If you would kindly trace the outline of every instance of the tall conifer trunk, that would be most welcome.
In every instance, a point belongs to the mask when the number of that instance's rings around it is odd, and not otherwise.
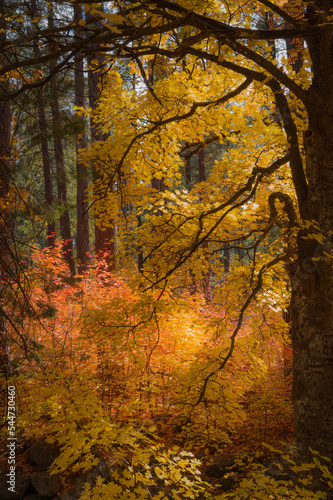
[[[62,136],[62,123],[60,113],[58,87],[58,82],[56,76],[51,79],[50,88],[51,104],[54,146],[54,153],[56,169],[58,199],[61,206],[60,224],[61,234],[64,241],[64,245],[63,249],[64,253],[64,257],[68,264],[71,274],[75,276],[75,265],[73,251],[73,245],[69,212],[67,205],[68,201],[67,196],[67,181]],[[49,15],[49,27],[53,29],[53,10],[50,8]],[[50,72],[54,71],[55,61],[52,61],[50,65]]]
[[[51,211],[53,208],[54,201],[51,171],[51,164],[49,148],[47,124],[44,101],[44,90],[41,88],[38,98],[38,113],[40,137],[43,165],[44,180],[45,200],[49,210],[47,228],[47,246],[53,246],[55,241],[55,231],[56,233],[55,223],[52,219],[52,215]]]
[[[116,267],[116,233],[114,221],[109,221],[112,223],[107,227],[102,227],[99,221],[97,213],[95,216],[95,252],[96,256],[106,253],[108,254],[108,266],[111,271]],[[90,69],[88,77],[89,93],[89,103],[91,110],[95,109],[99,94],[99,85],[101,80],[104,64],[103,58],[99,57],[98,59],[100,71],[92,71],[91,68],[93,57],[88,57],[88,64],[90,64]],[[106,139],[106,136],[98,130],[93,120],[91,120],[91,137],[93,141],[101,141]],[[94,185],[97,185],[100,179],[99,174],[93,166],[93,177]]]
[[[80,152],[87,147],[87,137],[85,129],[85,122],[81,118],[82,126],[82,132],[77,136],[76,149],[77,198],[77,257],[80,270],[85,270],[89,259],[89,220],[87,194],[88,186],[88,174],[86,165],[79,158]],[[82,55],[79,53],[76,54],[75,69],[75,106],[81,108],[85,108],[85,95],[84,72],[84,63]],[[74,19],[77,24],[82,19],[82,6],[74,5]],[[80,38],[81,34],[77,28],[76,33],[77,38]]]
[[[9,211],[8,204],[6,199],[9,192],[10,172],[11,122],[11,110],[8,101],[0,101],[0,367],[6,377],[11,373],[11,357],[7,327],[7,320],[2,308],[6,300],[6,292],[9,285],[8,273],[10,264],[10,251],[9,246],[10,230]],[[0,28],[2,28],[0,34],[0,43],[6,40],[5,22],[4,20],[7,13],[6,5],[4,0],[0,0]],[[6,83],[2,84],[6,87]]]
[[[11,358],[7,327],[7,321],[1,306],[5,303],[6,291],[8,287],[8,268],[10,264],[9,245],[9,230],[8,209],[1,208],[0,221],[0,365],[5,377],[11,373]],[[9,190],[9,181],[10,177],[9,170],[10,146],[10,138],[11,116],[10,107],[7,102],[0,102],[0,205],[4,203],[5,208],[7,204],[6,200]]]
[[[95,252],[96,256],[106,253],[108,254],[108,266],[110,271],[116,268],[116,250],[117,246],[116,237],[116,230],[115,221],[110,220],[110,225],[107,227],[102,227],[99,221],[97,213],[95,216]],[[102,84],[102,79],[106,61],[105,57],[97,53],[98,48],[95,46],[96,54],[91,53],[88,57],[88,78],[89,106],[93,111],[96,107],[100,91],[100,87]],[[102,141],[106,139],[107,135],[100,132],[93,119],[91,121],[91,137],[92,141]],[[94,185],[97,185],[100,179],[100,175],[93,166],[93,179]],[[92,21],[93,17],[89,14],[87,16],[87,20]],[[115,189],[113,185],[111,189]]]
[[[53,208],[54,203],[51,162],[49,147],[48,132],[48,127],[45,108],[44,87],[38,90],[37,102],[38,118],[38,123],[43,166],[45,201],[48,209],[47,234],[47,246],[52,247],[55,242],[55,237],[56,227],[53,218]],[[33,30],[37,31],[37,24],[36,19],[38,15],[38,5],[36,0],[31,0],[31,8],[30,12],[33,23]],[[34,45],[34,54],[36,58],[36,62],[41,56],[40,48],[35,40]],[[36,71],[41,73],[42,69],[41,65],[38,61],[36,64]]]
[[[211,290],[210,285],[210,273],[209,262],[206,256],[206,262],[207,260],[208,267],[207,271],[203,274],[202,283],[202,287],[206,303],[209,304],[212,302]],[[205,154],[205,150],[203,146],[198,153],[198,171],[199,175],[198,178],[199,182],[206,182],[206,171]],[[208,243],[209,242],[205,241],[201,244],[203,249],[208,249]]]

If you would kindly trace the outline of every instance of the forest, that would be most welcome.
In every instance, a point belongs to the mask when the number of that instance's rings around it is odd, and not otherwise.
[[[113,0],[107,2],[68,0],[0,0],[0,399],[1,403],[0,500],[225,500],[333,499],[333,45],[333,1],[324,0]]]

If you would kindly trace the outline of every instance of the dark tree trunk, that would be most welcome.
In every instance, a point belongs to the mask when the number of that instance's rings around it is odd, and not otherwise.
[[[5,198],[8,193],[9,189],[10,173],[9,169],[10,147],[10,138],[11,116],[10,106],[9,106],[8,102],[0,102],[0,197]]]
[[[48,137],[48,128],[46,116],[44,94],[44,90],[42,87],[38,93],[37,100],[39,133],[41,146],[43,166],[45,201],[48,209],[47,218],[47,246],[50,247],[54,246],[56,227],[53,218],[53,210],[54,200],[53,193],[51,161],[50,157]],[[38,9],[36,0],[31,0],[31,16],[34,21],[38,14]],[[34,52],[37,62],[41,55],[39,48],[36,42],[34,42]],[[41,71],[41,67],[40,63],[36,63],[36,69],[39,73]],[[35,30],[37,26],[35,22],[32,24]]]
[[[47,238],[47,246],[54,246],[56,229],[55,227],[55,223],[52,219],[53,206],[54,202],[51,172],[51,164],[48,141],[47,137],[48,133],[44,103],[43,90],[41,90],[38,97],[38,108],[39,128],[41,145],[43,164],[44,181],[45,199],[48,209]]]
[[[153,177],[151,182],[152,188],[153,188],[160,192],[164,192],[165,190],[165,186],[164,179],[158,179],[154,177]]]
[[[229,273],[230,271],[230,248],[228,244],[225,244],[223,247],[223,259],[224,269],[226,273]]]
[[[206,303],[209,304],[213,301],[212,300],[210,282],[210,276],[211,272],[207,256],[206,258],[208,265],[208,270],[204,274],[202,280],[202,287]],[[205,182],[207,177],[206,175],[205,152],[204,146],[198,151],[198,168],[199,176],[198,178],[199,182]],[[205,241],[201,244],[203,249],[208,249],[208,243],[209,242]]]
[[[189,156],[188,155],[185,159],[185,184],[187,189],[190,189],[191,187],[192,178],[191,165],[191,157]]]
[[[143,271],[144,259],[144,255],[142,246],[140,245],[137,250],[138,250],[137,261],[138,269],[141,273]],[[137,215],[138,228],[140,228],[142,225],[142,217],[140,213],[139,215]]]
[[[52,117],[54,141],[54,155],[55,161],[57,182],[58,202],[60,203],[62,213],[60,216],[60,222],[61,236],[64,242],[63,250],[65,259],[67,262],[72,275],[75,275],[75,266],[73,252],[73,246],[70,222],[69,211],[67,207],[68,202],[67,195],[67,183],[63,147],[61,133],[61,121],[58,97],[57,83],[54,77],[51,83],[51,101]]]
[[[308,17],[311,25],[319,24],[318,35],[306,40],[313,65],[313,80],[305,102],[308,114],[309,128],[304,133],[304,147],[306,155],[306,174],[308,190],[306,198],[302,195],[297,181],[295,186],[299,193],[300,211],[303,220],[314,221],[324,239],[322,244],[313,239],[306,238],[307,234],[304,229],[300,231],[298,241],[297,267],[292,275],[292,290],[291,305],[292,325],[291,329],[293,353],[293,395],[295,415],[295,440],[304,456],[310,447],[333,459],[333,270],[332,261],[327,255],[332,253],[333,203],[333,64],[331,52],[331,40],[326,31],[322,16],[327,5],[321,2],[323,12],[316,11],[311,3],[308,7]],[[308,233],[318,232],[313,226]]]
[[[9,248],[9,218],[8,209],[2,209],[0,215],[0,358],[1,368],[6,378],[11,372],[11,357],[6,318],[2,310],[3,305],[6,301],[6,291],[8,287],[8,271],[10,263]],[[10,144],[11,114],[8,102],[0,102],[0,204],[4,203],[9,191],[9,184],[10,176],[9,172]],[[0,3],[0,14],[2,10]]]
[[[87,138],[85,128],[85,121],[81,117],[82,129],[77,137],[76,148],[76,164],[77,186],[77,255],[79,270],[82,271],[86,268],[89,260],[89,219],[87,195],[88,185],[88,174],[86,165],[80,161],[79,155],[82,150],[87,147]],[[75,106],[85,109],[85,91],[84,68],[84,63],[82,55],[79,52],[76,56],[75,67]],[[74,20],[78,23],[82,18],[82,6],[74,5]],[[77,39],[81,36],[81,32],[77,32]]]
[[[306,219],[315,221],[319,225],[320,231],[327,240],[322,246],[314,240],[304,239],[304,231],[300,236],[298,242],[298,250],[297,271],[292,281],[293,285],[291,307],[292,315],[293,377],[294,382],[293,389],[296,428],[295,429],[296,443],[305,450],[309,446],[333,459],[333,275],[332,260],[328,259],[324,252],[332,253],[331,234],[333,226],[333,121],[328,109],[333,109],[333,81],[311,88],[308,110],[309,120],[309,130],[304,133],[304,143],[307,159],[307,175],[309,191]]]
[[[302,39],[287,39],[286,42],[286,47],[287,51],[288,61],[291,65],[292,69],[295,71],[296,75],[300,70],[303,64],[303,58],[301,50],[303,47],[304,43]]]
[[[284,378],[289,381],[292,373],[292,364],[291,341],[291,329],[290,329],[292,318],[290,304],[283,312],[283,317],[284,321],[288,324],[289,329],[284,336],[283,341],[283,366]]]
[[[102,227],[97,214],[95,214],[95,256],[107,254],[108,256],[108,266],[110,271],[116,268],[116,249],[117,245],[116,240],[116,230],[115,221],[110,221],[111,223],[109,227]],[[89,106],[93,111],[96,107],[96,103],[99,96],[99,85],[102,85],[102,77],[105,66],[105,58],[101,56],[88,56],[88,65],[89,71],[88,76],[89,98]],[[92,119],[91,121],[91,139],[94,141],[102,141],[106,139],[106,136],[99,131]],[[99,174],[93,166],[93,181],[95,186],[99,180]],[[98,61],[98,68],[93,68],[93,61]]]
[[[8,210],[6,207],[6,198],[9,192],[10,172],[11,128],[11,111],[8,102],[4,102],[0,101],[0,204],[4,204],[4,208],[0,209],[0,357],[1,369],[6,378],[11,372],[11,357],[7,326],[7,321],[2,308],[6,301],[6,291],[8,287],[8,271],[10,263],[9,246],[9,230],[10,226]],[[5,16],[7,12],[4,0],[0,0],[0,42],[4,42],[6,38],[6,27]]]
[[[185,180],[185,184],[186,188],[190,191],[192,187],[192,169],[193,165],[191,161],[190,144],[186,144],[187,148],[185,151],[185,163],[184,168]],[[189,269],[189,274],[190,282],[188,286],[188,290],[191,295],[195,294],[197,291],[197,287],[195,273],[194,273],[192,268]]]
[[[203,182],[206,181],[206,174],[205,155],[205,150],[203,146],[199,151],[198,154],[198,180],[199,182]]]
[[[73,244],[71,230],[69,211],[67,205],[68,205],[67,192],[67,183],[62,136],[62,126],[59,103],[58,84],[56,77],[51,78],[50,89],[53,134],[54,146],[54,155],[55,161],[57,182],[58,200],[61,206],[60,224],[61,236],[64,242],[63,247],[64,257],[68,264],[71,274],[75,276],[75,265],[73,251]],[[49,15],[49,27],[53,28],[53,12],[51,8]],[[55,61],[52,61],[50,65],[51,74],[55,66]]]

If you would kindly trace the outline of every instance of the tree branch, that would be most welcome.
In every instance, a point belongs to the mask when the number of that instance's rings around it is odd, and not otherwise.
[[[286,133],[288,142],[290,146],[290,167],[298,201],[300,213],[303,218],[305,217],[307,208],[308,192],[308,186],[303,166],[303,163],[299,148],[299,144],[297,134],[297,128],[292,116],[287,99],[282,90],[278,82],[274,79],[270,79],[267,84],[271,89],[274,95],[283,123],[284,129]]]
[[[277,5],[273,4],[270,0],[256,0],[260,3],[264,5],[269,8],[273,12],[277,14],[277,15],[285,20],[290,24],[296,27],[297,28],[299,28],[299,24],[297,20],[293,17],[291,16]]]
[[[305,104],[308,100],[308,95],[307,91],[301,88],[295,81],[290,78],[282,71],[270,61],[266,58],[255,52],[244,45],[236,41],[232,40],[226,40],[223,38],[220,40],[226,45],[240,54],[244,55],[248,59],[252,61],[265,70],[278,81],[287,88],[291,91]]]
[[[147,135],[153,133],[161,127],[173,122],[177,121],[184,120],[190,117],[195,113],[198,108],[212,106],[224,103],[232,99],[238,95],[244,90],[252,83],[252,79],[247,79],[240,85],[235,89],[224,96],[213,101],[195,102],[191,106],[189,111],[181,115],[175,115],[160,121],[154,122],[153,126],[137,135],[132,139],[127,147],[120,160],[112,178],[108,186],[108,190],[113,180],[113,178],[116,173],[120,174],[121,168],[126,158],[131,150],[133,146],[138,140]]]
[[[246,184],[241,188],[224,203],[212,209],[202,213],[198,219],[199,227],[194,242],[186,251],[182,253],[175,265],[160,278],[146,288],[145,290],[148,290],[160,283],[164,281],[186,262],[203,243],[208,240],[209,237],[221,223],[224,218],[232,211],[248,202],[255,194],[257,187],[264,177],[270,175],[288,161],[289,161],[290,156],[289,152],[284,156],[275,161],[268,168],[254,167]],[[203,229],[203,219],[208,216],[219,212],[223,210],[228,207],[229,207],[209,230],[202,236],[201,236]],[[235,202],[240,198],[251,189],[249,194],[243,199],[236,203]],[[146,261],[150,256],[157,249],[153,249],[146,258]]]
[[[282,192],[275,192],[270,194],[268,200],[270,208],[271,215],[269,220],[275,219],[277,215],[277,210],[275,204],[275,200],[278,199],[282,203],[284,203],[284,207],[283,209],[287,215],[289,224],[289,227],[296,226],[297,224],[297,215],[294,207],[292,198],[289,195]]]
[[[193,409],[201,403],[204,397],[208,384],[213,376],[217,374],[220,371],[224,369],[227,363],[232,356],[235,346],[236,338],[242,326],[245,312],[257,294],[261,290],[263,283],[263,276],[266,271],[281,261],[285,259],[285,255],[279,255],[266,264],[263,265],[259,271],[257,278],[257,283],[244,303],[240,311],[237,324],[230,338],[230,345],[227,353],[216,369],[207,375],[204,380],[198,396],[195,402],[191,404],[192,409],[183,424],[184,425],[189,423]]]
[[[139,68],[142,77],[147,88],[151,94],[158,102],[162,107],[163,105],[160,99],[158,98],[149,82],[147,77],[140,59],[139,58],[129,47],[124,48],[132,57],[136,62]]]

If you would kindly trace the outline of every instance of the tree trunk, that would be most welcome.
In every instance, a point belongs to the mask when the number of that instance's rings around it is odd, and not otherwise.
[[[73,251],[73,245],[70,222],[69,211],[67,206],[68,202],[67,195],[67,182],[63,147],[62,136],[62,125],[59,106],[58,83],[55,76],[51,79],[50,88],[52,118],[52,122],[54,146],[54,153],[56,169],[58,200],[61,206],[60,224],[61,232],[61,236],[64,242],[63,247],[64,257],[68,264],[71,274],[75,276],[75,265]],[[49,27],[53,28],[53,12],[51,8],[49,15]],[[51,74],[55,66],[55,61],[52,61],[50,65],[50,72]]]
[[[111,221],[111,226],[104,228],[99,221],[98,215],[96,213],[94,217],[95,225],[95,255],[98,256],[107,254],[107,261],[109,270],[115,269],[116,265],[116,230],[114,221]],[[98,86],[99,74],[89,72],[89,103],[91,108],[94,109],[98,96]],[[104,140],[105,138],[98,130],[97,132],[95,126],[92,122],[91,126],[92,140]],[[94,185],[97,185],[100,178],[99,174],[93,166],[93,179]]]
[[[230,270],[230,250],[229,243],[228,245],[227,243],[223,245],[223,261],[224,269],[226,274],[229,274]]]
[[[116,251],[117,247],[116,236],[116,228],[115,221],[110,221],[111,223],[109,227],[102,227],[98,219],[98,215],[96,213],[94,217],[95,225],[95,255],[97,256],[107,254],[108,256],[107,262],[109,270],[114,270],[116,266]],[[102,78],[105,67],[105,57],[97,53],[99,47],[96,47],[96,53],[88,56],[88,79],[89,105],[92,111],[96,108],[96,104],[99,96],[100,90],[99,86],[102,86]],[[107,136],[99,131],[93,119],[90,120],[91,137],[92,141],[101,141],[105,140]],[[93,170],[92,168],[94,186],[97,184],[100,178],[99,174],[93,164]],[[93,17],[88,14],[87,20],[93,20]],[[96,67],[96,61],[98,66]]]
[[[140,244],[137,248],[137,264],[139,272],[141,272],[143,271],[144,261],[144,256],[143,249],[141,245]],[[139,229],[142,225],[142,216],[143,215],[139,214],[137,216],[137,225]]]
[[[184,169],[185,185],[188,191],[190,191],[192,187],[192,171],[193,165],[191,161],[191,149],[189,144],[187,142],[186,146],[184,164]],[[191,295],[196,294],[197,290],[196,278],[192,268],[189,268],[189,276],[190,282],[188,286],[188,290]]]
[[[187,189],[190,190],[191,188],[192,177],[191,164],[191,158],[189,155],[185,157],[185,184]]]
[[[1,200],[7,196],[9,189],[10,172],[9,171],[10,145],[10,138],[11,116],[10,107],[8,102],[0,102],[0,194]],[[3,234],[3,231],[0,233]]]
[[[283,340],[283,371],[285,380],[289,383],[292,372],[292,360],[291,337],[291,331],[290,327],[292,322],[291,309],[290,304],[282,313],[284,321],[288,324],[288,332],[284,335]]]
[[[205,182],[206,180],[206,175],[205,156],[205,150],[203,146],[199,151],[198,154],[198,181],[201,182]]]
[[[53,208],[54,202],[51,169],[51,162],[49,148],[48,133],[48,129],[45,109],[44,90],[42,87],[38,93],[37,99],[38,119],[38,124],[42,155],[44,181],[45,201],[48,209],[47,218],[47,246],[50,247],[54,246],[56,229],[54,220],[52,219],[53,215]],[[34,22],[32,25],[36,31],[37,26],[35,18],[38,16],[38,8],[36,0],[31,0],[31,17]],[[35,40],[34,45],[34,53],[37,61],[41,56],[39,47]],[[37,72],[41,72],[41,65],[38,61],[35,68]]]
[[[79,159],[80,152],[87,147],[87,138],[85,128],[85,121],[81,117],[82,127],[82,132],[77,136],[76,149],[76,163],[77,185],[77,257],[80,272],[86,269],[89,258],[89,219],[87,195],[88,185],[88,174],[86,165]],[[75,106],[85,109],[84,65],[82,56],[79,52],[76,56],[75,67]],[[82,7],[74,4],[74,20],[78,23],[82,18]],[[77,37],[79,38],[81,34],[77,30]]]
[[[202,287],[206,303],[206,304],[210,304],[212,300],[210,284],[210,268],[208,259],[206,256],[206,260],[208,264],[208,270],[203,274],[202,283]],[[199,176],[198,178],[199,182],[206,182],[206,172],[205,155],[205,151],[203,146],[198,153],[198,167]],[[208,243],[209,242],[205,241],[201,244],[203,249],[208,249]]]
[[[291,65],[292,69],[294,70],[296,74],[299,73],[300,70],[303,64],[303,58],[301,50],[303,47],[303,40],[299,39],[287,39],[286,41],[286,45],[288,61]],[[288,24],[286,27],[290,27]]]
[[[47,134],[48,133],[47,126],[46,117],[43,94],[43,90],[40,90],[38,98],[38,108],[39,128],[41,145],[43,165],[44,181],[45,199],[48,209],[47,238],[47,246],[54,246],[56,229],[55,227],[55,223],[52,219],[52,211],[54,202],[53,197],[53,190],[51,172],[51,164],[48,141]]]
[[[333,273],[332,262],[325,256],[324,252],[332,253],[331,234],[333,226],[333,199],[332,195],[333,177],[333,125],[331,113],[326,112],[333,109],[333,82],[324,81],[319,85],[314,85],[310,92],[308,111],[309,119],[309,128],[304,135],[304,145],[306,153],[306,167],[309,191],[307,213],[307,220],[315,220],[326,240],[322,245],[314,240],[304,239],[304,230],[300,235],[298,242],[298,251],[297,270],[292,280],[292,298],[291,302],[292,318],[293,372],[293,394],[296,426],[295,431],[296,442],[305,452],[308,446],[333,459]]]
[[[10,146],[11,113],[8,102],[0,102],[0,205],[5,202],[5,207],[1,208],[0,215],[0,362],[2,370],[6,378],[11,372],[11,359],[6,318],[1,307],[6,303],[6,291],[8,287],[8,268],[10,261],[8,248],[9,242],[9,231],[8,208],[5,201],[9,191],[9,181],[10,177],[9,170]]]
[[[70,222],[69,211],[67,207],[68,202],[67,195],[67,183],[63,147],[61,135],[61,122],[57,86],[57,82],[54,77],[51,82],[51,104],[54,141],[54,153],[56,169],[58,200],[61,205],[60,226],[61,232],[61,236],[64,242],[63,248],[65,260],[67,261],[72,275],[75,275],[75,266],[73,252],[73,246]]]
[[[164,179],[158,179],[154,177],[153,176],[151,183],[152,188],[153,188],[160,192],[164,192],[165,190],[165,186]]]
[[[6,199],[9,192],[10,172],[11,129],[11,111],[8,101],[0,101],[0,358],[1,368],[5,377],[9,376],[12,370],[11,363],[11,357],[7,326],[7,321],[2,308],[6,303],[6,293],[8,286],[8,271],[10,263],[9,246],[10,223],[9,220],[9,210]],[[0,0],[0,42],[6,41],[6,25],[5,16],[8,14],[4,0]],[[5,81],[2,85],[6,87]]]

